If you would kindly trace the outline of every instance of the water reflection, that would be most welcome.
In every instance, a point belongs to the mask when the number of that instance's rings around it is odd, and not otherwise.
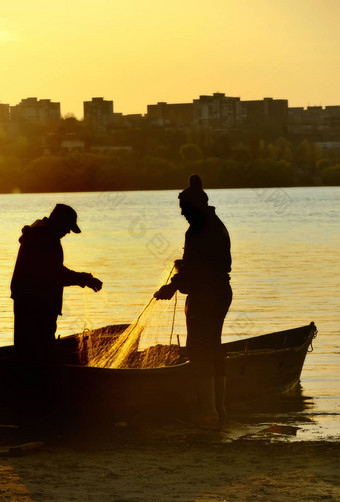
[[[313,398],[304,394],[301,384],[298,384],[294,389],[280,396],[271,396],[251,402],[236,404],[228,410],[232,416],[253,415],[264,415],[268,414],[283,415],[291,413],[299,413],[313,409],[314,405]]]
[[[270,439],[293,440],[309,440],[313,439],[313,434],[318,427],[314,415],[315,403],[313,397],[305,394],[301,385],[299,384],[290,392],[280,396],[273,396],[252,402],[240,404],[229,409],[229,420],[223,433],[223,441],[228,441],[238,439]]]

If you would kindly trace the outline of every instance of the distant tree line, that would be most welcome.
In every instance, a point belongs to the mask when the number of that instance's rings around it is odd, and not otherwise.
[[[120,128],[112,127],[104,133],[95,132],[70,116],[57,125],[39,126],[24,124],[14,132],[0,127],[0,193],[23,192],[94,191],[116,190],[177,189],[185,184],[189,175],[195,172],[202,176],[206,187],[215,188],[326,185],[340,185],[340,151],[330,149],[326,151],[319,148],[314,139],[284,136],[276,134],[274,129],[253,128],[241,131],[218,131],[208,128],[154,128],[147,126]],[[60,148],[64,138],[82,140],[86,148],[82,152],[65,152]],[[117,149],[110,153],[95,153],[91,150],[95,146],[113,146]]]

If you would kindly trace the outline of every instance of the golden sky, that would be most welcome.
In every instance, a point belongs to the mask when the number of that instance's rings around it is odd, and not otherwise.
[[[77,0],[60,0],[51,3],[44,0],[4,0],[0,12],[0,102],[15,105],[23,98],[36,96],[40,99],[48,98],[61,102],[62,114],[73,113],[80,119],[83,114],[83,102],[99,95],[114,102],[114,111],[125,113],[146,113],[146,105],[165,100],[170,103],[190,102],[201,94],[222,92],[230,96],[240,96],[242,100],[270,97],[289,99],[289,106],[328,105],[340,105],[340,0],[209,0]]]

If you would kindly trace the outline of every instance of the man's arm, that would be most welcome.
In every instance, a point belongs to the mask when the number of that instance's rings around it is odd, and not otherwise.
[[[79,272],[73,271],[64,266],[63,265],[62,272],[62,280],[63,286],[68,286],[77,285],[81,287],[85,287],[86,286],[92,289],[96,292],[101,291],[103,282],[92,276],[92,274],[84,272]]]
[[[170,300],[177,290],[184,293],[183,286],[183,259],[179,259],[174,261],[174,266],[176,273],[172,278],[169,284],[163,285],[159,290],[155,292],[154,297],[158,300]]]

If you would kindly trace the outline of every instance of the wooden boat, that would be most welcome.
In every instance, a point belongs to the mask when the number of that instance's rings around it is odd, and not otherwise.
[[[109,420],[117,421],[162,416],[172,417],[191,412],[194,406],[193,400],[195,383],[190,362],[185,360],[185,348],[179,349],[183,362],[167,366],[150,369],[111,369],[86,366],[87,351],[86,338],[82,335],[73,335],[57,340],[58,365],[40,368],[18,366],[15,361],[13,347],[0,347],[0,399],[11,405],[16,401],[21,403],[22,408],[32,402],[37,394],[40,401],[42,395],[58,401],[58,408],[82,417],[93,415],[107,416]],[[244,402],[288,392],[298,384],[306,355],[317,332],[316,326],[312,323],[305,326],[231,342],[223,344],[227,378],[226,401],[227,407],[234,403]],[[117,325],[91,331],[91,341],[99,346],[104,346],[109,343],[113,336],[118,336],[125,329],[127,325]]]

